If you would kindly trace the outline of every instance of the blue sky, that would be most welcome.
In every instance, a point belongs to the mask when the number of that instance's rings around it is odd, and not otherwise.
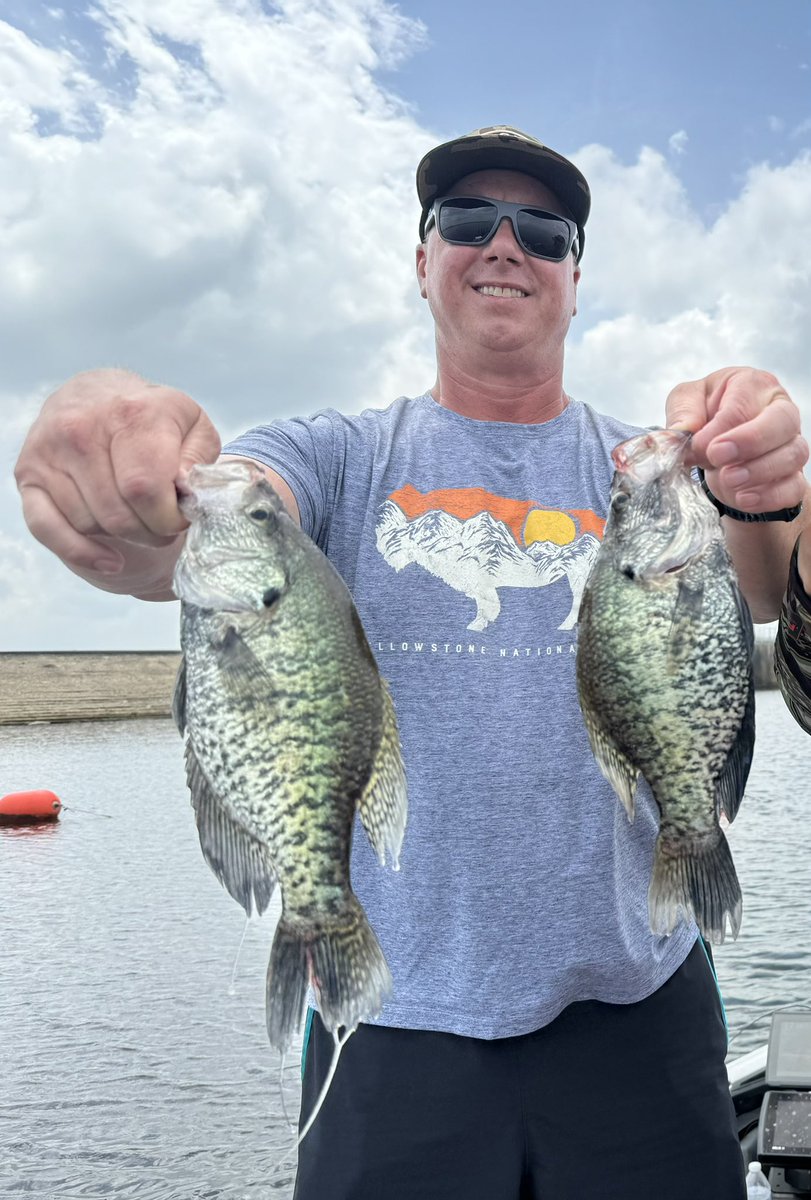
[[[503,0],[493,5],[475,0],[468,4],[406,0],[399,9],[427,25],[427,45],[390,75],[391,87],[421,110],[440,134],[450,135],[481,124],[514,123],[556,147],[573,149],[593,141],[611,147],[624,162],[633,161],[644,144],[667,152],[670,137],[684,130],[688,139],[678,172],[698,209],[711,217],[738,187],[748,166],[765,159],[780,165],[811,144],[811,4],[806,0],[677,0],[614,0],[610,3],[539,3]]]
[[[119,365],[185,389],[204,406],[225,439],[262,420],[334,406],[349,412],[422,391],[433,382],[432,327],[413,280],[417,208],[413,180],[417,161],[434,143],[484,124],[514,123],[574,158],[592,184],[593,200],[577,317],[568,340],[566,385],[570,393],[630,421],[659,422],[671,386],[733,362],[760,366],[776,373],[811,421],[811,148],[811,1],[566,4],[441,0],[278,0],[97,0],[44,5],[35,0],[0,0],[0,342],[3,352],[0,398],[0,649],[162,648],[177,644],[177,605],[148,605],[88,589],[33,540],[24,527],[10,469],[43,397],[73,373],[97,365]]]

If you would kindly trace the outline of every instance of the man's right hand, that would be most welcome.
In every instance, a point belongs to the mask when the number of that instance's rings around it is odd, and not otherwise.
[[[23,445],[15,470],[26,522],[33,535],[76,573],[103,589],[157,599],[170,598],[172,573],[187,524],[177,505],[176,480],[193,465],[217,460],[221,440],[207,415],[188,395],[169,387],[153,385],[123,370],[98,370],[77,375],[49,397]]]

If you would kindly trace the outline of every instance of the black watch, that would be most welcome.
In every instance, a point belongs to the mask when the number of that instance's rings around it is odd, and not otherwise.
[[[704,493],[720,514],[741,522],[750,523],[777,522],[791,522],[799,516],[802,510],[802,503],[783,509],[757,513],[746,512],[726,505],[713,494],[706,482],[704,470],[696,466],[699,482]]]

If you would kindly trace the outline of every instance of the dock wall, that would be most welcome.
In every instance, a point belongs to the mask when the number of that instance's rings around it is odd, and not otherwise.
[[[89,652],[0,652],[0,725],[21,724],[38,721],[64,721],[169,716],[175,678],[180,659],[178,651]],[[759,640],[756,644],[754,665],[756,686],[762,688],[776,687],[772,664],[772,641]]]
[[[180,659],[179,652],[89,652],[0,652],[0,724],[22,724],[34,721],[64,721],[169,716],[175,679]]]

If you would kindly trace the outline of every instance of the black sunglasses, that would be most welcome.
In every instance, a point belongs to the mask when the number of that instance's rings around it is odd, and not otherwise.
[[[425,233],[434,223],[441,238],[450,244],[470,246],[487,244],[493,237],[504,217],[510,220],[517,242],[531,256],[555,262],[562,262],[574,247],[575,257],[579,260],[578,230],[574,222],[562,216],[532,206],[487,198],[466,196],[450,196],[438,199],[434,202],[426,220]]]

